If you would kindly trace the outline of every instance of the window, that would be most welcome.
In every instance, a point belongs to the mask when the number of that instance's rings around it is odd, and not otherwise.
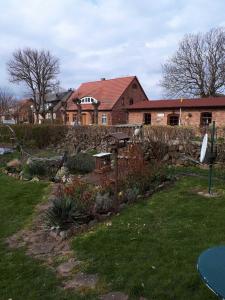
[[[150,125],[151,123],[151,114],[149,113],[145,113],[144,116],[144,124],[146,125]]]
[[[77,114],[73,114],[73,122],[76,122],[77,118]]]
[[[169,115],[168,118],[168,125],[172,126],[176,126],[179,125],[179,115],[173,114],[171,115]]]
[[[102,114],[102,124],[105,125],[107,124],[107,115],[106,114]]]
[[[200,121],[200,125],[205,126],[209,125],[212,121],[212,113],[210,112],[202,112],[201,114]]]
[[[133,105],[134,102],[132,97],[131,99],[130,97],[129,104],[129,105]]]
[[[81,103],[84,104],[97,103],[97,100],[95,98],[91,97],[84,97],[81,99]]]

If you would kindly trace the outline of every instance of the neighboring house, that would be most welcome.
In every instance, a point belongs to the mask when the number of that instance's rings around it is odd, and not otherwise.
[[[0,121],[3,123],[11,124],[28,123],[33,123],[33,119],[31,107],[33,100],[31,99],[23,99],[21,100],[15,101],[11,107],[9,107],[9,109],[3,113],[3,111],[0,115]]]
[[[45,118],[47,120],[53,120],[59,123],[61,123],[65,122],[65,114],[62,109],[63,106],[66,105],[67,101],[72,94],[74,90],[70,89],[67,91],[55,93],[50,93],[46,95],[45,112],[46,113]],[[40,113],[39,118],[39,123],[41,123],[43,122],[43,118]]]
[[[12,114],[9,112],[5,113],[0,113],[0,123],[5,124],[16,124],[16,121]]]
[[[33,100],[31,99],[22,99],[24,100],[20,100],[17,102],[17,106],[15,108],[14,117],[16,121],[16,123],[33,123],[33,116],[31,108],[32,103],[33,105]]]
[[[83,125],[90,125],[97,122],[100,125],[105,125],[126,124],[128,121],[128,112],[126,106],[131,107],[147,98],[147,97],[143,89],[136,76],[131,76],[129,77],[125,77],[105,80],[105,77],[98,81],[82,83],[78,89],[72,94],[67,103],[67,113],[66,118],[67,124],[72,125],[80,122]],[[100,103],[97,109],[97,121],[94,123],[95,105],[96,103]],[[80,99],[80,109],[75,102],[74,104],[74,99]]]
[[[217,126],[225,126],[225,97],[220,97],[199,98],[191,99],[169,100],[163,100],[147,101],[139,102],[135,104],[131,107],[127,107],[129,113],[128,124],[164,125],[173,125],[200,126],[209,125],[213,121],[215,121]]]

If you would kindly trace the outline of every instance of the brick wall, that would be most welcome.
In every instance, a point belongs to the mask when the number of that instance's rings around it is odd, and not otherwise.
[[[207,109],[202,108],[197,110],[191,109],[182,109],[181,114],[181,121],[182,125],[191,126],[199,126],[200,124],[200,117],[202,112],[211,112],[212,114],[212,121],[216,121],[216,125],[220,127],[225,126],[225,109],[211,109],[213,108]],[[145,113],[151,113],[151,124],[154,125],[167,125],[168,121],[168,116],[171,114],[175,114],[179,116],[181,110],[177,109],[172,109],[170,110],[156,110],[134,111],[130,111],[128,117],[128,123],[131,124],[139,124],[143,123]]]
[[[119,124],[124,124],[128,123],[128,114],[127,109],[124,108],[132,105],[130,101],[133,100],[133,104],[142,101],[147,98],[140,84],[136,78],[135,78],[122,95],[114,106],[112,112],[112,125]]]

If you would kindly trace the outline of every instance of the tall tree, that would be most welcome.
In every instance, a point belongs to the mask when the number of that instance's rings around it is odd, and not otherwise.
[[[177,51],[172,58],[167,61],[162,67],[163,71],[163,77],[161,84],[167,97],[199,97],[219,96],[224,93],[225,89],[225,28],[215,28],[206,33],[190,34],[186,35],[180,43]]]
[[[46,110],[45,104],[46,100],[46,94],[53,89],[59,84],[57,80],[57,76],[59,73],[59,62],[58,58],[54,57],[49,51],[33,49],[29,48],[22,49],[24,50],[19,49],[15,51],[12,55],[12,59],[7,63],[7,67],[11,82],[16,83],[24,83],[30,92],[33,99],[33,104],[34,112],[36,116],[36,122],[39,118],[40,113],[44,119],[45,118]]]

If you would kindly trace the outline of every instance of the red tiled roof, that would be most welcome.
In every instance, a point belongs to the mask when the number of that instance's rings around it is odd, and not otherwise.
[[[77,98],[82,98],[87,96],[92,97],[101,102],[100,107],[99,105],[99,110],[111,110],[114,105],[129,85],[133,81],[136,76],[131,76],[127,77],[124,77],[106,80],[102,80],[98,81],[82,83],[78,89],[72,94],[68,101],[67,106],[67,110],[77,110],[77,106],[72,102],[72,99]],[[89,104],[83,104],[82,107],[83,110],[93,110],[93,106]]]
[[[207,98],[203,98],[183,99],[182,101],[179,99],[158,100],[145,101],[139,102],[131,106],[127,107],[130,110],[135,110],[154,109],[161,109],[166,108],[164,109],[177,108],[189,108],[194,107],[192,108],[205,107],[224,107],[225,109],[225,97],[211,97]]]

